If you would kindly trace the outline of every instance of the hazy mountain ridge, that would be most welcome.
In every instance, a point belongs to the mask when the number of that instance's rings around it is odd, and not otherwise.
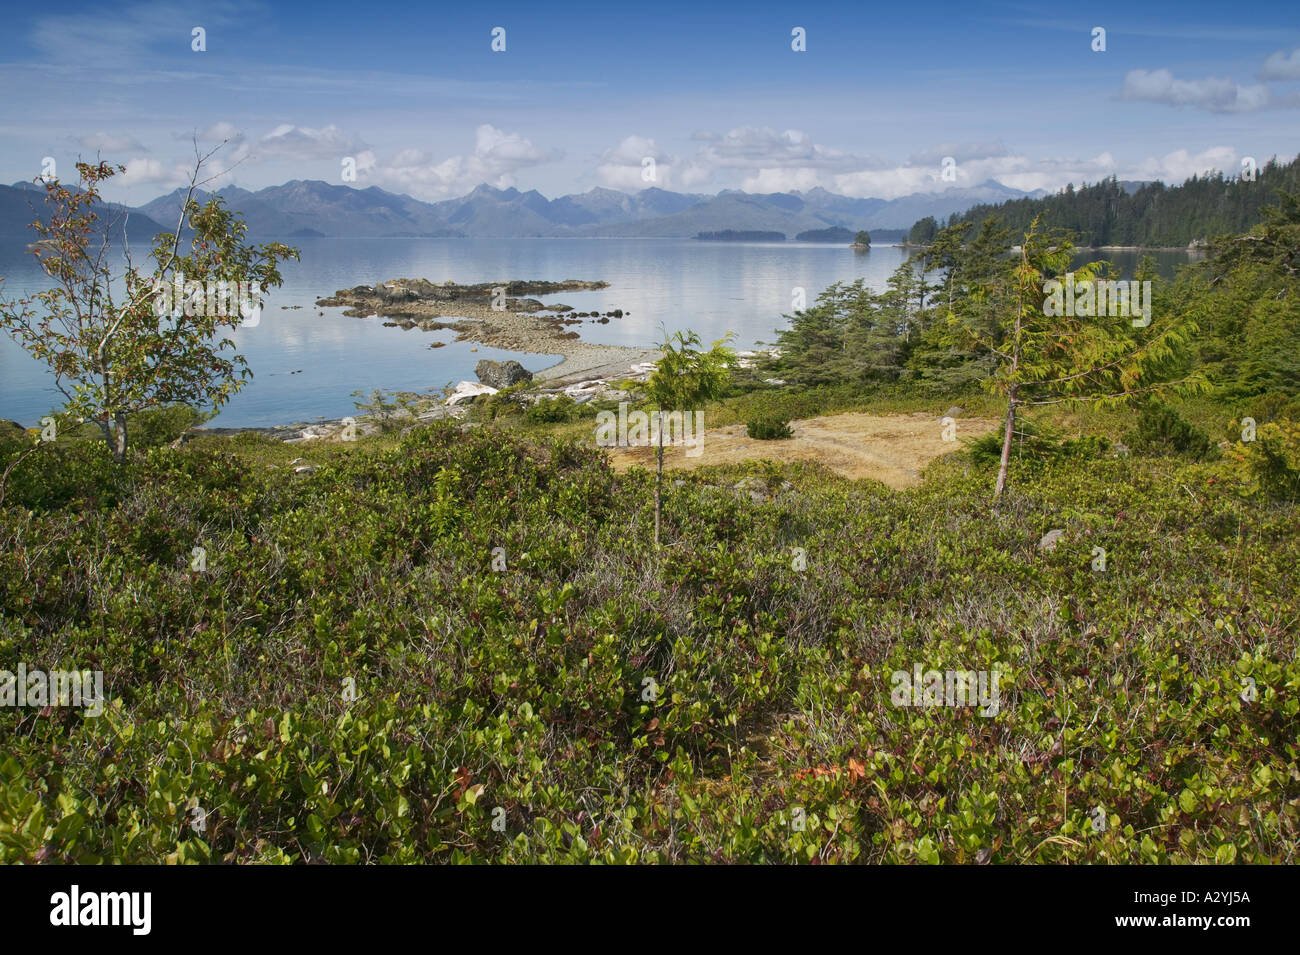
[[[0,236],[24,237],[30,244],[40,237],[30,226],[36,218],[48,224],[49,216],[44,187],[24,181],[8,186],[0,184]],[[99,226],[111,226],[118,235],[123,228],[129,240],[148,243],[162,228],[156,220],[140,211],[114,203],[105,203],[105,209],[100,210]]]
[[[892,200],[840,196],[820,187],[804,192],[757,194],[727,189],[715,195],[679,193],[653,187],[629,194],[602,187],[549,199],[536,190],[498,189],[482,184],[465,196],[429,203],[373,186],[361,189],[314,180],[294,180],[254,191],[230,185],[216,192],[229,206],[242,214],[251,237],[339,236],[565,237],[686,237],[725,230],[783,232],[789,239],[801,232],[837,227],[849,229],[905,229],[923,215],[949,216],[975,205],[1031,195],[994,182],[933,194],[917,194]],[[147,217],[149,224],[131,222],[132,233],[176,222],[187,190],[184,186],[140,206],[132,217]],[[34,187],[20,184],[0,188],[0,234],[23,234],[31,217],[24,206],[18,215],[23,191]],[[213,194],[198,189],[195,196],[202,201]]]

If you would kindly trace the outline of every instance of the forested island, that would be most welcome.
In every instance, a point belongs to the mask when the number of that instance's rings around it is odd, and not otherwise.
[[[948,218],[947,225],[966,222],[974,226],[995,215],[1010,229],[1022,232],[1038,217],[1044,226],[1072,231],[1082,248],[1185,248],[1204,244],[1216,236],[1243,232],[1262,219],[1262,209],[1279,201],[1279,191],[1300,192],[1300,158],[1281,165],[1274,158],[1261,167],[1234,178],[1222,175],[1194,176],[1182,184],[1170,187],[1160,182],[1125,184],[1113,178],[1077,189],[1072,185],[1049,197],[1016,199],[995,205],[981,204]],[[915,223],[908,233],[907,245],[923,246],[933,241],[943,224],[928,216]]]
[[[758,231],[728,230],[701,232],[694,237],[698,240],[709,241],[741,242],[750,241],[779,242],[787,241],[784,233],[772,231]]]
[[[794,237],[798,241],[805,242],[846,243],[854,240],[854,233],[848,229],[836,226],[823,229],[807,230],[799,233]]]

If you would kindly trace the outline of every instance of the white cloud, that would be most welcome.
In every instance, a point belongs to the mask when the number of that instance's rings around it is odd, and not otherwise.
[[[821,170],[805,168],[788,168],[762,169],[742,179],[741,188],[744,192],[764,194],[810,190],[824,185]]]
[[[702,164],[682,160],[661,150],[652,139],[631,135],[621,140],[618,145],[601,153],[596,175],[601,184],[607,187],[628,191],[638,191],[645,188],[680,189],[690,188],[709,178],[710,170]],[[645,179],[646,159],[653,159],[653,179]]]
[[[712,180],[726,179],[728,173],[745,173],[740,187],[749,192],[783,192],[831,185],[830,175],[837,170],[848,170],[879,161],[816,144],[804,131],[792,129],[779,132],[768,127],[736,127],[725,133],[698,130],[690,138],[703,144],[692,159],[684,159],[670,155],[658,148],[654,140],[634,135],[626,137],[616,146],[602,153],[595,173],[603,185],[626,190],[639,190],[651,185],[669,189],[693,188]],[[642,163],[645,156],[655,159],[656,177],[652,184],[642,178]]]
[[[220,121],[213,124],[198,134],[199,142],[217,142],[243,140],[243,132],[230,122]]]
[[[1214,113],[1236,113],[1257,111],[1266,108],[1293,105],[1285,100],[1275,98],[1269,88],[1261,84],[1243,86],[1226,77],[1211,77],[1193,80],[1177,79],[1170,71],[1163,69],[1152,71],[1138,69],[1128,72],[1120,98],[1128,100],[1162,103],[1173,106],[1191,106]]]
[[[1159,179],[1170,185],[1177,185],[1194,175],[1204,175],[1218,170],[1230,176],[1240,172],[1238,152],[1229,146],[1216,146],[1195,154],[1190,153],[1187,149],[1181,149],[1168,153],[1161,157],[1150,157],[1136,164],[1133,173],[1124,177],[1135,179]]]
[[[1002,143],[953,143],[949,142],[936,145],[922,150],[908,157],[908,165],[940,165],[945,157],[952,157],[959,162],[968,162],[985,159],[1005,157],[1009,155],[1007,148]]]
[[[542,149],[517,133],[506,133],[488,124],[476,127],[474,153],[452,157],[435,164],[429,153],[415,149],[402,149],[389,162],[380,162],[372,150],[361,150],[356,157],[359,177],[423,199],[452,197],[464,195],[480,184],[486,183],[496,188],[507,188],[515,185],[515,174],[522,169],[553,161],[560,154]]]
[[[123,152],[145,152],[150,151],[132,136],[111,134],[103,131],[99,131],[79,138],[78,142],[83,148],[100,152],[118,153]]]
[[[259,160],[273,158],[305,160],[322,159],[340,159],[366,148],[364,143],[348,135],[332,124],[319,129],[298,126],[291,124],[281,124],[257,141],[250,153]]]
[[[1300,79],[1300,47],[1288,53],[1284,51],[1278,51],[1269,56],[1260,71],[1259,78],[1265,80],[1295,80]]]
[[[804,131],[790,129],[779,133],[768,127],[740,127],[731,130],[724,135],[708,137],[696,160],[713,168],[736,169],[773,169],[830,170],[854,168],[872,160],[868,157],[862,157],[814,143]],[[696,134],[702,139],[708,134]]]
[[[190,176],[192,170],[180,164],[167,165],[155,158],[131,158],[125,164],[125,170],[116,180],[117,184],[124,187],[143,185],[157,186],[168,190],[189,182]]]

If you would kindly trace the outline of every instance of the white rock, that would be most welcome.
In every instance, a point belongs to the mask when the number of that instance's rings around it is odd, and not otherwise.
[[[1065,530],[1059,528],[1050,530],[1042,536],[1038,545],[1039,550],[1045,552],[1051,552],[1055,550],[1059,542],[1065,535]]]
[[[457,384],[453,394],[445,400],[445,405],[454,405],[471,400],[480,395],[487,394],[496,394],[499,389],[477,382],[463,381]]]

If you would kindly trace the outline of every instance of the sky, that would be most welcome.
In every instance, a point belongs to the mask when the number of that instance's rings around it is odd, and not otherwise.
[[[883,198],[975,185],[991,179],[1027,192],[1106,178],[1181,180],[1212,169],[1237,173],[1244,157],[1290,159],[1300,153],[1300,3],[1221,3],[902,3],[675,3],[362,3],[351,0],[19,4],[3,0],[0,65],[0,181],[33,180],[49,157],[64,180],[77,159],[103,158],[127,167],[103,192],[110,199],[138,205],[189,181],[197,152],[208,154],[202,177],[252,190],[298,178],[384,189],[431,201],[464,195],[480,184],[538,190],[549,197],[592,189],[778,192],[822,187],[844,195]]]

